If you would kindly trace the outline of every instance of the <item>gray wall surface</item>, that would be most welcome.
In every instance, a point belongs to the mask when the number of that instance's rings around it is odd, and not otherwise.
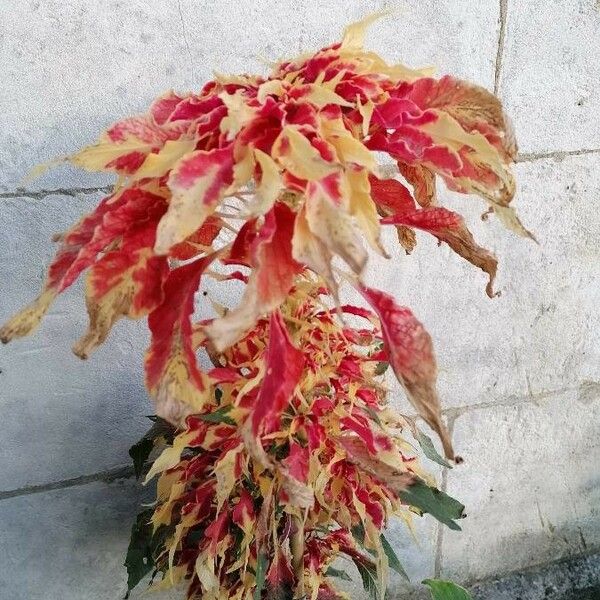
[[[596,0],[406,0],[397,4],[378,1],[200,0],[0,0],[0,322],[36,295],[53,249],[48,241],[97,201],[111,180],[61,167],[20,189],[20,180],[32,166],[93,142],[101,130],[122,116],[143,112],[153,98],[170,88],[182,91],[199,88],[215,70],[226,73],[263,71],[259,56],[275,60],[336,41],[346,23],[382,7],[397,6],[396,14],[372,26],[367,43],[386,58],[413,66],[432,65],[498,92],[514,122],[520,145],[516,207],[526,226],[536,233],[540,245],[516,238],[494,221],[481,223],[482,202],[441,190],[443,203],[465,214],[476,239],[496,253],[501,260],[497,286],[503,295],[491,301],[484,294],[485,276],[433,240],[421,235],[415,253],[407,258],[388,235],[393,261],[372,260],[372,282],[414,309],[434,337],[440,366],[440,391],[462,465],[439,476],[442,486],[468,506],[462,533],[442,529],[429,518],[417,523],[418,545],[398,523],[390,535],[413,581],[435,575],[470,583],[569,556],[600,550],[600,209],[600,3]],[[60,298],[36,335],[0,349],[0,597],[15,600],[118,600],[125,592],[125,574],[121,565],[133,516],[142,493],[132,480],[118,480],[130,446],[144,430],[151,407],[142,385],[142,358],[147,339],[143,323],[120,322],[105,345],[84,364],[70,353],[71,344],[85,328],[86,316],[80,287]],[[418,597],[412,587],[394,579],[393,598]],[[398,407],[409,410],[397,388],[393,388]]]

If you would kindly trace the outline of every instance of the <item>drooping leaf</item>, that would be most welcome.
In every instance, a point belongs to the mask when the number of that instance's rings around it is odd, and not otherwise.
[[[369,451],[366,445],[360,438],[356,437],[343,436],[339,438],[339,442],[346,451],[349,461],[359,466],[365,471],[382,482],[396,493],[398,494],[413,482],[414,477],[410,472],[401,470],[392,466],[373,456]]]
[[[345,581],[353,581],[346,571],[334,568],[335,567],[329,567],[325,573],[326,577],[333,577],[341,579]]]
[[[361,285],[358,289],[377,313],[381,321],[383,335],[392,368],[396,376],[407,392],[408,398],[421,416],[440,436],[447,459],[453,459],[454,455],[449,434],[441,418],[441,408],[436,389],[437,368],[430,336],[408,308],[399,306],[391,296],[380,291]]]
[[[153,571],[154,567],[154,562],[152,554],[152,547],[151,543],[153,534],[153,528],[151,521],[153,509],[146,509],[137,515],[136,520],[132,526],[130,540],[124,564],[128,573],[127,586],[128,594],[147,574]]]
[[[353,557],[353,561],[360,575],[364,589],[372,600],[379,600],[380,592],[376,565],[368,560],[362,560]]]
[[[471,594],[464,588],[450,581],[435,579],[427,579],[422,581],[422,583],[430,588],[432,600],[472,600]]]
[[[497,260],[493,254],[476,244],[472,234],[467,228],[461,216],[442,207],[428,207],[422,209],[398,213],[389,216],[382,219],[382,223],[387,224],[402,225],[419,229],[429,232],[441,241],[446,243],[458,254],[488,274],[489,278],[486,290],[489,297],[494,297],[493,284],[497,269]]]
[[[253,600],[261,600],[262,593],[265,585],[266,574],[268,565],[268,560],[266,555],[262,552],[260,552],[257,557],[256,567],[255,574],[255,586],[253,596]]]
[[[266,360],[266,373],[257,397],[252,415],[252,428],[255,435],[263,431],[270,432],[278,423],[280,415],[287,405],[299,380],[304,364],[304,354],[293,345],[280,311],[274,311],[270,318],[269,339]]]
[[[311,233],[328,249],[329,253],[340,256],[357,275],[361,274],[366,264],[368,255],[358,235],[350,214],[344,205],[348,201],[349,191],[347,183],[339,174],[336,173],[320,181],[308,182],[305,205],[306,209],[306,219]]]
[[[85,291],[89,323],[88,330],[76,343],[73,348],[74,353],[81,358],[87,358],[94,349],[104,342],[115,323],[122,317],[141,318],[157,308],[163,302],[163,285],[168,275],[168,265],[166,257],[155,256],[152,250],[155,228],[151,227],[126,235],[120,248],[106,253],[92,266],[88,274]]]
[[[390,543],[382,533],[380,537],[382,547],[387,557],[389,566],[393,570],[407,580],[409,580],[408,576]]]
[[[454,521],[463,517],[464,506],[441,491],[430,487],[421,480],[417,480],[401,492],[400,496],[404,502],[419,509],[421,511],[430,514],[439,521],[454,530],[461,530],[460,526]]]
[[[205,403],[209,401],[206,375],[200,371],[192,344],[192,330],[191,317],[194,311],[194,296],[198,288],[202,274],[215,258],[214,254],[171,271],[164,285],[164,295],[166,300],[150,314],[148,322],[152,337],[145,361],[146,383],[156,402],[157,414],[173,424],[180,424],[188,414],[201,411]]]
[[[292,236],[295,216],[292,210],[284,203],[278,201],[267,214],[263,225],[252,242],[250,259],[254,268],[243,296],[238,307],[212,322],[204,329],[218,351],[222,351],[230,346],[252,327],[260,316],[277,308],[285,299],[293,283],[295,277],[303,268],[292,256]]]
[[[441,457],[435,448],[431,439],[424,433],[418,430],[417,435],[417,440],[426,457],[440,465],[447,468],[452,468],[452,465]]]

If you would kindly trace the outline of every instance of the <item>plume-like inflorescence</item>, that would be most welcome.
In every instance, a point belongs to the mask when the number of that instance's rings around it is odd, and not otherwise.
[[[436,392],[436,364],[430,337],[411,311],[383,292],[365,286],[361,277],[369,259],[366,246],[386,257],[379,228],[393,226],[406,253],[414,249],[416,228],[431,234],[488,275],[487,294],[492,297],[497,259],[476,243],[460,215],[439,205],[436,190],[437,177],[452,191],[480,196],[507,227],[529,237],[510,205],[515,187],[509,167],[516,154],[515,141],[498,100],[484,89],[447,76],[437,79],[426,72],[388,63],[362,46],[367,20],[348,26],[340,43],[274,66],[271,76],[218,76],[195,94],[166,93],[151,105],[147,114],[118,121],[96,143],[65,159],[87,170],[114,172],[118,178],[113,192],[62,236],[39,297],[0,329],[2,342],[32,333],[56,297],[87,271],[85,293],[90,325],[73,350],[83,359],[104,341],[118,319],[147,317],[152,339],[145,362],[147,388],[155,401],[156,414],[181,430],[151,470],[159,473],[159,504],[151,521],[170,532],[158,563],[169,579],[192,577],[191,597],[217,597],[221,588],[242,599],[258,585],[302,585],[322,599],[336,597],[325,574],[331,558],[341,552],[360,562],[350,529],[362,522],[364,545],[374,553],[376,570],[385,581],[385,562],[378,533],[389,515],[400,509],[399,490],[419,469],[392,430],[404,421],[381,408],[384,394],[372,374],[377,361],[389,363],[418,414],[440,435],[447,459],[455,458]],[[195,296],[205,278],[218,281],[239,280],[245,285],[238,305],[202,322],[194,320]],[[341,282],[353,284],[370,308],[341,306],[338,293]],[[365,330],[347,328],[339,317],[349,313],[368,322]],[[376,158],[383,153],[398,169],[386,177]],[[196,356],[203,349],[218,366],[203,371]]]
[[[166,436],[163,428],[153,428],[149,447],[165,447],[146,476],[147,481],[159,474],[157,506],[144,512],[142,525],[148,522],[146,540],[135,534],[127,564],[134,577],[131,586],[152,567],[163,574],[155,586],[161,588],[187,580],[189,599],[297,598],[347,599],[333,584],[339,571],[330,563],[344,555],[371,581],[376,597],[383,597],[390,567],[402,572],[399,562],[381,531],[391,516],[410,520],[411,511],[428,510],[454,529],[463,507],[429,486],[432,482],[419,464],[414,447],[402,437],[404,430],[423,440],[414,423],[388,408],[382,377],[390,359],[377,315],[363,308],[349,305],[339,307],[355,324],[343,321],[328,297],[327,290],[311,277],[298,277],[285,302],[268,317],[262,317],[243,338],[214,359],[216,366],[209,373],[213,396],[203,412],[188,417],[184,429]],[[139,566],[139,546],[146,548],[150,557],[147,570]],[[200,345],[210,344],[206,338],[199,339]]]

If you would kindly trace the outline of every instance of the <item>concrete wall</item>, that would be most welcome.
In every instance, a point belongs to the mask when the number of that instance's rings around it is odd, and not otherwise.
[[[480,222],[481,202],[443,192],[446,203],[465,213],[477,238],[500,256],[499,299],[485,297],[483,275],[423,235],[411,258],[395,250],[393,263],[377,264],[374,282],[414,308],[434,336],[441,368],[440,387],[457,448],[466,463],[440,477],[444,487],[466,503],[468,515],[461,534],[443,530],[427,518],[418,525],[419,547],[398,524],[392,531],[393,542],[415,581],[434,574],[470,582],[600,548],[600,250],[600,118],[600,4],[595,0],[405,0],[395,16],[376,24],[368,38],[369,45],[385,56],[415,66],[430,64],[499,92],[515,122],[522,152],[516,170],[520,189],[515,203],[526,225],[538,235],[539,246],[516,238],[494,223]],[[334,2],[274,0],[208,2],[197,0],[0,0],[0,322],[35,295],[50,255],[49,239],[97,201],[109,180],[61,168],[21,189],[18,182],[31,166],[95,140],[99,131],[121,116],[143,111],[152,98],[171,87],[183,91],[201,86],[215,68],[223,73],[263,69],[257,57],[275,58],[324,45],[337,38],[345,22],[394,3],[352,0]],[[147,338],[140,323],[120,323],[106,345],[84,364],[69,353],[87,319],[79,289],[59,300],[36,336],[0,349],[0,597],[32,600],[117,599],[123,597],[125,576],[120,566],[140,492],[135,483],[118,479],[130,445],[148,425],[143,416],[151,411],[141,383],[141,361]],[[410,589],[396,580],[394,597],[413,597]]]

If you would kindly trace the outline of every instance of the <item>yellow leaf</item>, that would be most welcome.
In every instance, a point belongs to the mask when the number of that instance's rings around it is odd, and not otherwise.
[[[363,105],[360,100],[360,96],[357,96],[357,107],[362,118],[363,118],[362,127],[362,134],[365,138],[368,135],[372,116],[375,107],[374,103],[370,99]]]
[[[144,161],[132,177],[133,181],[149,177],[160,177],[169,171],[178,160],[186,154],[194,150],[196,143],[194,140],[168,140],[158,153],[151,153],[147,155]]]
[[[292,240],[292,254],[295,260],[306,265],[325,280],[335,300],[339,304],[337,291],[338,287],[331,266],[332,254],[325,243],[318,237],[311,232],[306,215],[306,207],[304,205],[296,217],[293,237]]]
[[[381,18],[390,14],[392,11],[388,9],[376,12],[360,20],[349,25],[345,28],[341,45],[342,49],[352,49],[359,50],[363,48],[366,30],[372,23]]]
[[[380,231],[379,216],[375,205],[371,197],[369,180],[367,171],[363,169],[357,171],[349,170],[346,174],[348,180],[350,191],[350,198],[349,209],[350,213],[355,219],[358,225],[365,234],[367,240],[373,249],[388,259],[389,256],[383,247],[380,240]]]
[[[353,104],[347,101],[332,90],[324,86],[313,84],[309,84],[309,91],[303,98],[319,108],[321,108],[329,104],[333,104],[352,108]]]
[[[94,145],[89,146],[68,158],[68,161],[88,171],[102,171],[106,169],[106,165],[121,157],[134,152],[149,153],[152,148],[152,144],[133,138],[118,143],[112,142],[107,138]]]
[[[0,328],[0,339],[3,343],[7,343],[11,340],[31,334],[38,326],[41,320],[58,294],[55,289],[46,289],[31,303],[15,315]]]
[[[257,92],[257,98],[262,105],[265,101],[267,96],[272,95],[279,96],[283,93],[284,89],[281,80],[277,79],[273,79],[265,82],[260,85]]]
[[[256,113],[256,109],[248,105],[246,99],[242,90],[238,90],[233,94],[229,94],[225,92],[219,94],[219,98],[223,101],[228,111],[227,116],[222,119],[220,123],[220,131],[227,134],[227,139],[232,140],[240,130],[249,122],[253,119]]]
[[[193,431],[180,434],[176,437],[172,446],[166,448],[153,463],[143,483],[146,484],[157,474],[167,470],[175,466],[180,462],[182,453],[188,443],[192,441],[197,434]]]
[[[357,234],[350,215],[343,206],[336,206],[330,201],[320,185],[312,181],[307,188],[306,217],[310,230],[329,250],[343,259],[357,275],[361,274],[367,261],[367,254]],[[342,180],[344,198],[348,198],[349,192],[346,180]]]
[[[372,172],[376,172],[377,168],[377,163],[374,154],[361,142],[348,133],[347,135],[329,137],[328,141],[335,147],[336,151],[342,160],[346,163],[353,163],[365,168]]]
[[[219,513],[223,504],[229,497],[236,483],[235,470],[238,455],[242,449],[242,445],[228,451],[223,458],[221,458],[214,468],[214,472],[217,482],[216,488],[217,508],[217,513]]]
[[[251,206],[251,214],[258,215],[266,214],[279,195],[283,187],[282,179],[276,162],[269,155],[258,149],[254,149],[254,153],[255,157],[261,168],[262,173],[260,183],[257,187],[257,194],[259,201]]]
[[[310,142],[295,126],[285,126],[275,142],[273,148],[272,155],[279,163],[283,167],[297,177],[310,181],[321,179],[338,170],[338,165],[325,161],[317,150]]]

